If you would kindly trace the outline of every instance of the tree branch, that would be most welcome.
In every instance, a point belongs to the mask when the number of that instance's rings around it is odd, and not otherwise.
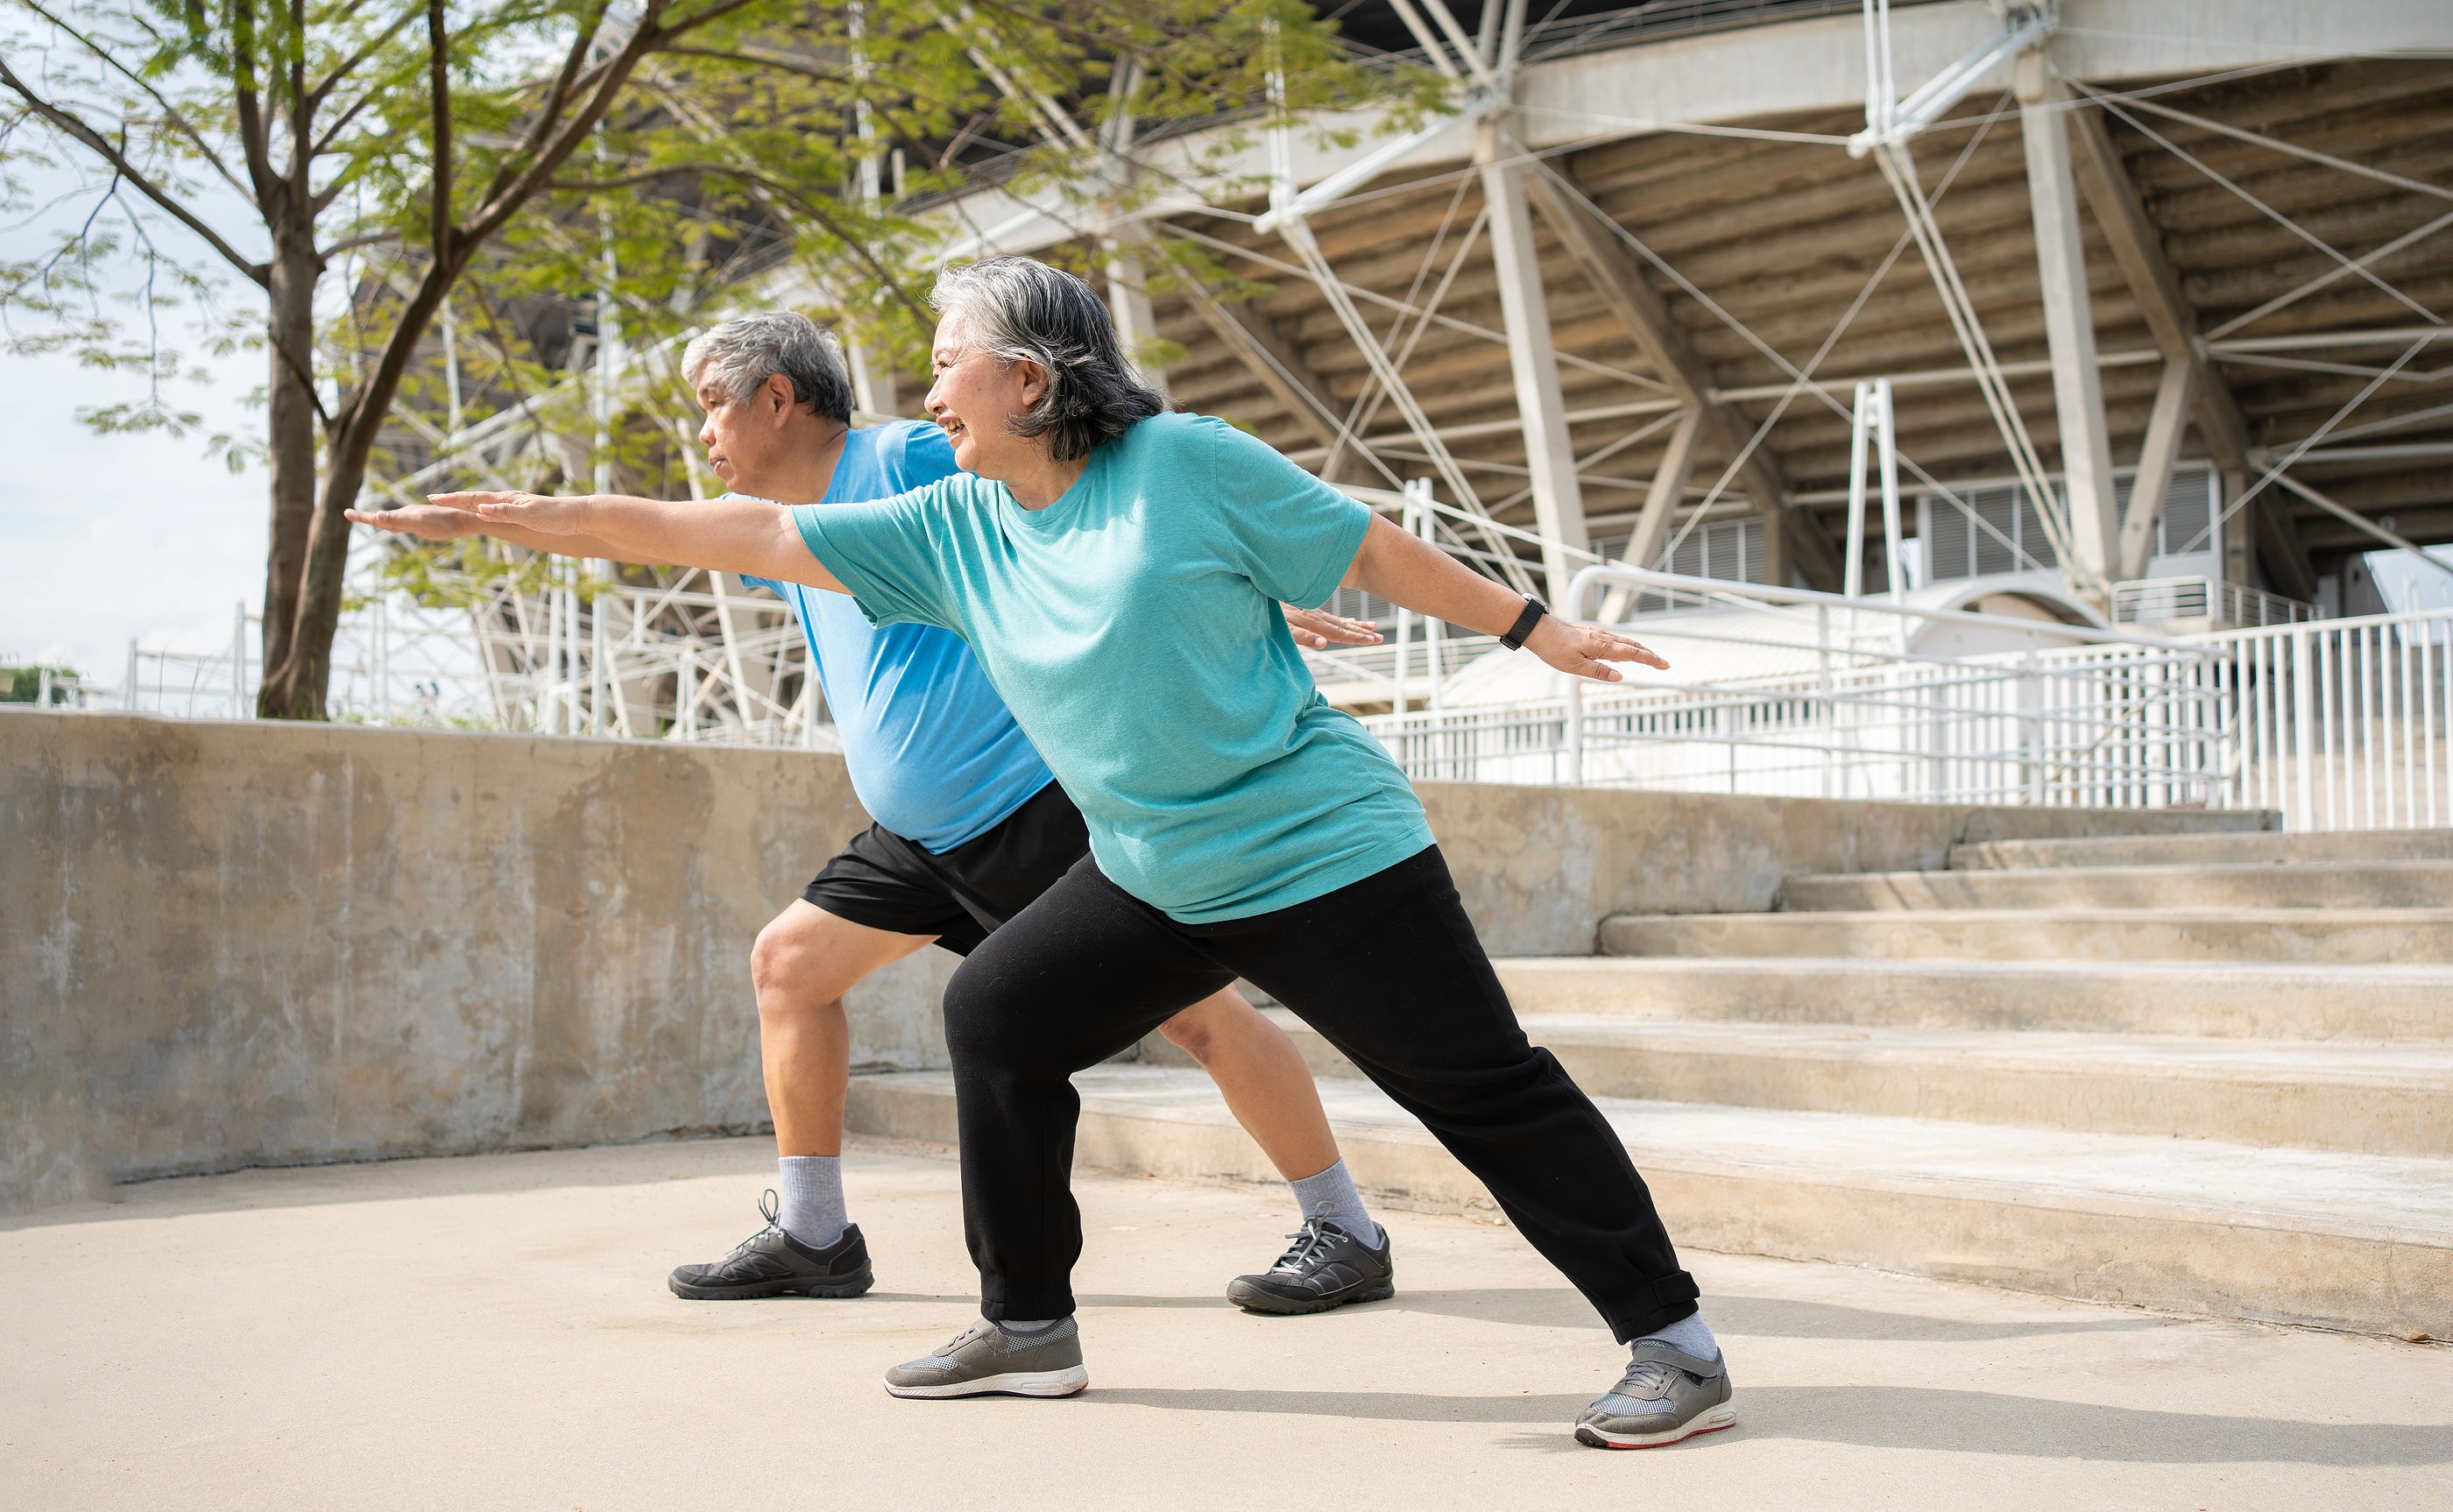
[[[134,165],[123,151],[79,117],[38,95],[0,57],[0,84],[25,100],[34,112],[102,159],[121,179],[136,188],[147,198],[200,238],[233,268],[259,286],[269,287],[269,268],[247,259],[213,229]]]
[[[435,257],[442,261],[451,257],[454,228],[451,212],[453,168],[450,102],[449,36],[443,0],[426,0],[430,66],[429,78],[432,129],[430,201],[430,233]]]
[[[22,0],[28,9],[80,44],[113,71],[143,91],[162,110],[164,119],[185,137],[220,177],[252,200],[253,196],[249,185],[235,175],[221,156],[178,108],[147,80],[125,66],[106,49],[37,0]]]
[[[552,189],[587,192],[614,190],[671,177],[693,174],[731,178],[755,187],[790,205],[825,228],[868,269],[882,287],[925,326],[933,324],[934,313],[909,293],[861,239],[850,234],[829,209],[788,184],[755,169],[713,162],[692,162],[668,165],[609,179],[553,182]]]
[[[320,109],[331,92],[343,80],[419,17],[419,10],[408,8],[387,27],[368,41],[361,49],[336,67],[323,79],[307,91],[306,98],[309,111]]]
[[[532,126],[522,149],[532,153],[553,129],[577,82],[583,63],[607,12],[608,0],[601,0],[575,36],[545,95],[538,121]],[[489,203],[512,183],[519,158],[516,154],[505,162],[487,188],[481,201]]]
[[[279,178],[273,171],[255,68],[255,22],[252,0],[235,0],[232,7],[234,102],[244,154],[259,212],[269,222],[280,209]],[[201,13],[202,5],[192,8]]]

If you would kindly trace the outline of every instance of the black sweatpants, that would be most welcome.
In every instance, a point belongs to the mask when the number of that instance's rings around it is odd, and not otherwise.
[[[1083,1243],[1069,1181],[1079,1104],[1068,1076],[1122,1051],[1172,1015],[1243,976],[1289,1007],[1426,1126],[1490,1191],[1513,1224],[1593,1303],[1622,1342],[1654,1331],[1696,1311],[1697,1287],[1681,1266],[1646,1189],[1605,1119],[1546,1051],[1529,1044],[1464,910],[1436,846],[1362,881],[1296,906],[1216,925],[1186,925],[1122,891],[1087,858],[970,954],[945,994],[947,1032],[958,1095],[967,1242],[982,1275],[984,1315],[991,1319],[1061,1319],[1075,1310],[1068,1278]]]

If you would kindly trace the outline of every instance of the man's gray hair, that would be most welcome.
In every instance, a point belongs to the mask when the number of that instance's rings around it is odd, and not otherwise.
[[[782,375],[791,382],[796,401],[822,416],[848,424],[853,400],[849,379],[836,339],[803,314],[772,310],[730,320],[700,333],[684,350],[681,372],[694,391],[711,382],[736,401],[746,400],[773,376]]]
[[[1121,436],[1132,424],[1167,408],[1165,399],[1148,387],[1125,354],[1106,306],[1079,278],[1030,258],[1007,254],[942,271],[930,299],[941,315],[962,314],[971,350],[990,352],[1004,362],[1030,361],[1048,373],[1048,388],[1031,408],[1009,424],[1013,435],[1047,439],[1053,461],[1072,461]]]

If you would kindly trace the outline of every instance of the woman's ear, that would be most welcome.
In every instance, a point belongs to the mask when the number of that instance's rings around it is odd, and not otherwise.
[[[1018,359],[1013,363],[1012,370],[1016,377],[1023,408],[1027,409],[1037,405],[1048,391],[1050,386],[1048,370],[1043,365],[1025,359]]]

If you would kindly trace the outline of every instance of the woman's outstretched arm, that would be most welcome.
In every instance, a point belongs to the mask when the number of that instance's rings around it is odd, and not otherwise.
[[[1375,514],[1343,583],[1363,589],[1399,606],[1477,632],[1500,635],[1510,629],[1526,607],[1523,596],[1464,567],[1440,549]],[[1572,623],[1546,613],[1525,643],[1526,649],[1556,669],[1605,682],[1624,681],[1611,662],[1631,662],[1665,669],[1668,663],[1631,639],[1608,630]]]
[[[603,495],[549,497],[519,492],[465,492],[429,496],[431,508],[471,516],[477,531],[561,554],[608,557],[639,563],[678,565],[800,583],[830,591],[848,592],[808,549],[786,507],[763,501],[738,498],[677,503]],[[414,509],[349,512],[351,520],[398,532],[445,539],[472,532],[429,511]]]

